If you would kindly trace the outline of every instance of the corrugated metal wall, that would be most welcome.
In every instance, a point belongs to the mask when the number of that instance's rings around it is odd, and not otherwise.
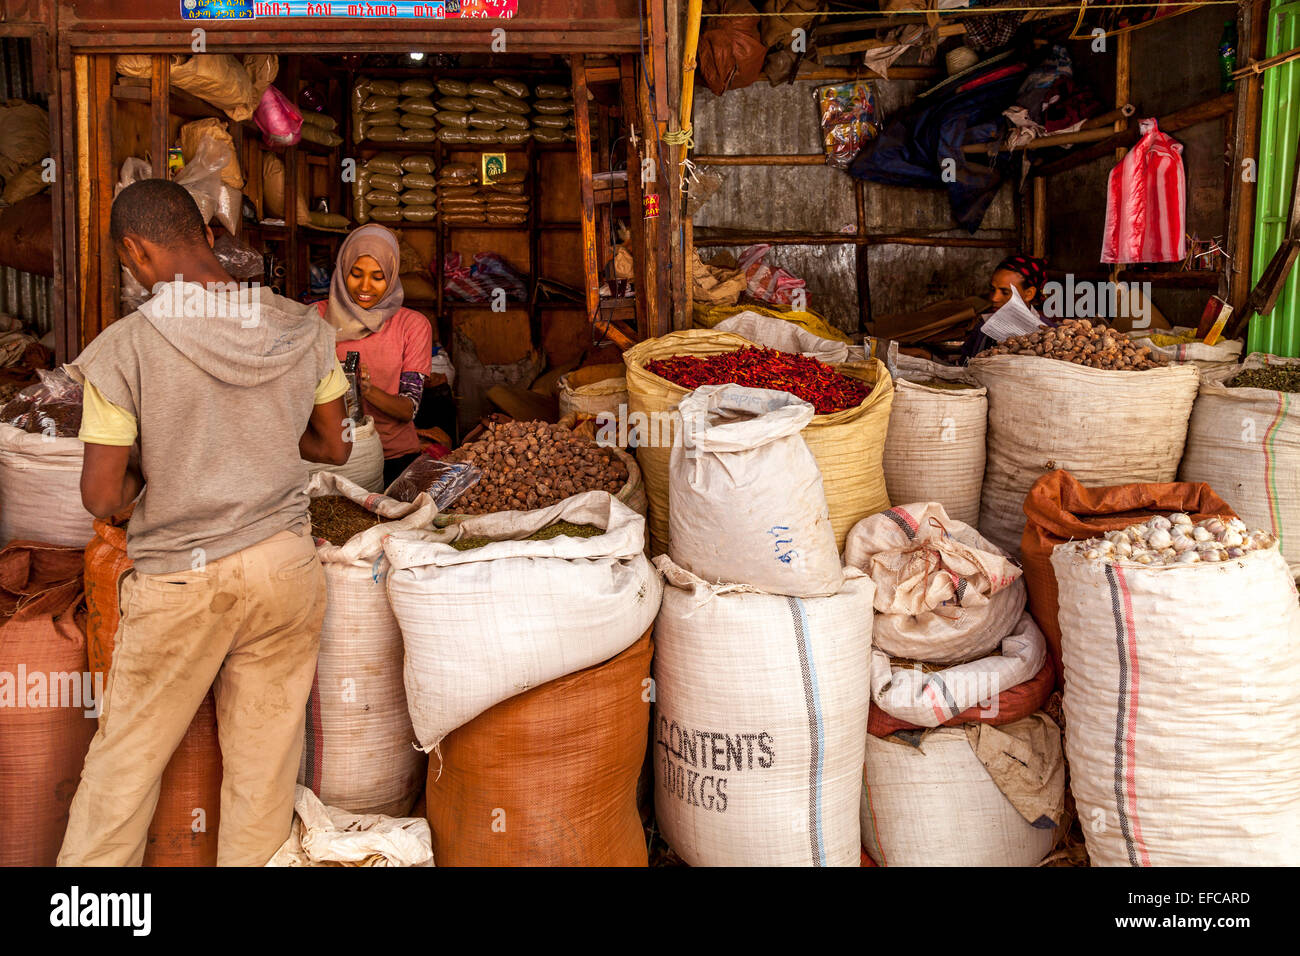
[[[859,296],[867,296],[873,316],[920,308],[938,299],[985,293],[991,268],[1011,250],[1015,228],[1015,189],[1009,184],[1002,189],[988,211],[977,237],[1007,238],[1008,248],[933,247],[891,244],[868,247],[868,290],[858,289],[854,244],[773,246],[766,260],[806,279],[809,306],[846,331],[859,329]],[[757,232],[853,232],[857,221],[853,179],[843,170],[814,166],[719,166],[724,184],[692,218],[696,228],[740,229]],[[697,86],[693,123],[697,154],[812,154],[822,150],[819,120],[813,90],[826,81],[801,81],[773,88],[762,79],[750,87],[716,96]],[[944,191],[902,188],[867,183],[864,229],[870,234],[921,230],[959,237],[969,235],[954,227]],[[898,80],[875,82],[877,100],[886,119],[903,109],[928,83]],[[698,251],[706,262],[723,247],[700,247]]]
[[[21,272],[9,267],[0,267],[0,312],[20,318],[33,327],[42,335],[52,330],[52,278]],[[26,100],[48,108],[45,95],[34,92],[32,73],[31,41],[26,38],[4,38],[0,43],[0,101],[14,98]]]

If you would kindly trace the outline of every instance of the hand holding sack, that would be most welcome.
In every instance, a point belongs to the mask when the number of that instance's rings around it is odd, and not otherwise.
[[[675,563],[708,581],[744,583],[768,593],[808,597],[833,595],[841,589],[843,576],[819,469],[800,433],[813,417],[812,405],[786,392],[726,385],[700,386],[680,402],[684,440],[673,444],[670,461],[670,552]]]

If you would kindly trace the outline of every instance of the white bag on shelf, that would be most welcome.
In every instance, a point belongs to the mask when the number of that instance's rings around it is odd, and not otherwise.
[[[0,548],[16,538],[63,546],[84,547],[94,536],[93,517],[82,505],[80,486],[84,446],[79,439],[50,437],[44,434],[32,434],[7,424],[0,424]]]

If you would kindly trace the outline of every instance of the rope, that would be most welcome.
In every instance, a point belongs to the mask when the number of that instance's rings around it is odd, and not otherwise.
[[[685,146],[688,151],[694,148],[693,135],[693,128],[688,125],[685,129],[675,130],[668,130],[662,133],[660,137],[661,141],[666,144],[672,146]]]

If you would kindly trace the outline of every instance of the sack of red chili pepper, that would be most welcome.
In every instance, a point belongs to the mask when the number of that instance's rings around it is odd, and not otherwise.
[[[870,386],[840,373],[819,360],[763,347],[747,347],[736,351],[707,356],[681,355],[646,362],[646,370],[680,386],[691,390],[706,385],[736,384],[745,387],[786,391],[810,403],[818,415],[830,414],[855,407],[863,402],[871,393]]]
[[[866,397],[854,406],[829,414],[817,414],[801,433],[821,472],[837,547],[842,548],[849,529],[864,517],[890,508],[881,462],[894,391],[891,377],[882,361],[873,360],[826,367],[864,386]],[[669,453],[677,433],[678,405],[690,390],[650,371],[650,363],[686,355],[712,357],[754,347],[754,343],[737,334],[694,328],[639,342],[623,354],[627,372],[629,421],[651,436],[635,449],[648,492],[652,556],[669,549]]]

